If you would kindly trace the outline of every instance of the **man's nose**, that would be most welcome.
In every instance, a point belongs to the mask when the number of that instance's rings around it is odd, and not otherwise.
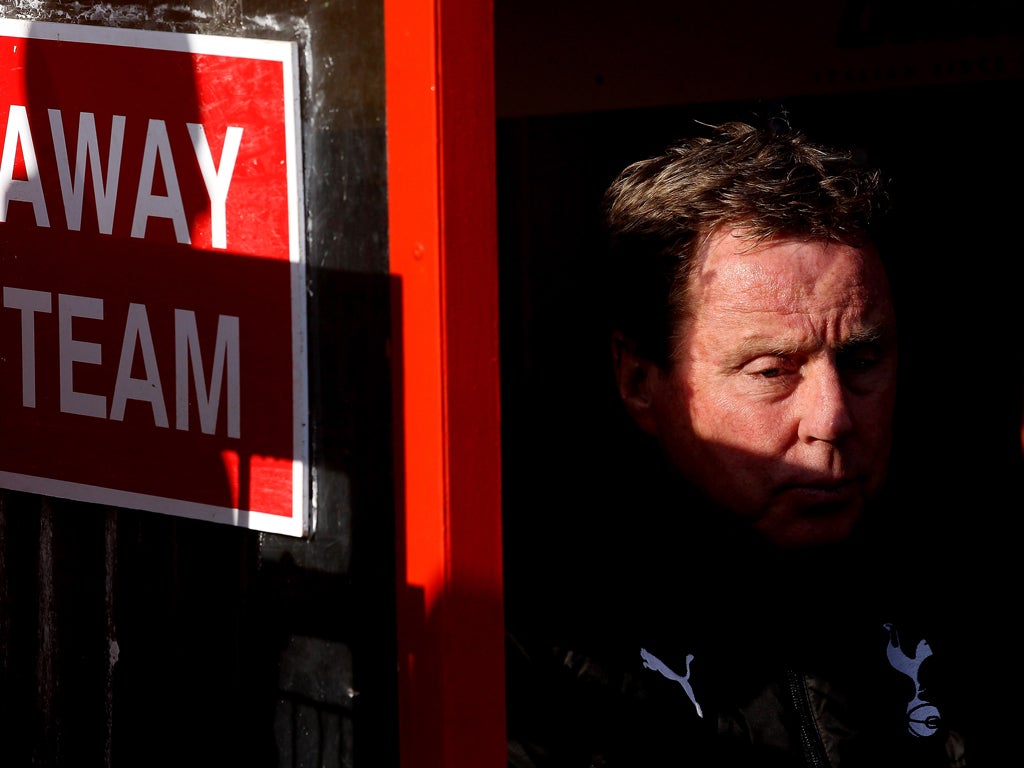
[[[797,399],[799,421],[798,434],[800,439],[805,442],[823,441],[834,442],[853,429],[853,422],[842,380],[834,360],[817,360],[805,365],[801,382],[798,386]]]

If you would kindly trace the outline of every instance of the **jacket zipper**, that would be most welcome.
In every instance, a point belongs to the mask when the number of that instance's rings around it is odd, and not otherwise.
[[[818,733],[812,714],[807,691],[801,676],[794,669],[787,669],[786,675],[791,701],[797,717],[800,745],[806,764],[810,768],[829,768],[830,764],[822,741]]]

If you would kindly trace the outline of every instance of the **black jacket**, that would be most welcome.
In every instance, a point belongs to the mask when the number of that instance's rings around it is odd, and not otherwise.
[[[841,547],[799,553],[775,551],[707,516],[684,515],[682,525],[644,523],[638,540],[624,534],[597,559],[605,561],[586,585],[551,585],[553,598],[566,606],[565,621],[536,626],[511,620],[508,650],[509,765],[518,768],[620,768],[728,766],[854,768],[965,768],[971,699],[959,615],[912,538],[893,535],[869,521],[855,540]]]

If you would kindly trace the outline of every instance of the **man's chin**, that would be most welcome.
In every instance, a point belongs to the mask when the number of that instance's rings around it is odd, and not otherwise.
[[[755,526],[764,539],[775,546],[785,549],[808,548],[838,544],[850,539],[861,517],[862,506],[859,502],[833,505],[821,505],[794,510],[773,510],[759,519]]]

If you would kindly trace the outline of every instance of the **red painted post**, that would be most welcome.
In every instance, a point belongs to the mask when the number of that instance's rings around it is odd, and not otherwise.
[[[504,638],[502,591],[496,193],[492,3],[475,0],[385,0],[390,266],[399,299],[396,348],[399,497],[399,572],[398,629],[402,768],[500,768],[505,765]]]

